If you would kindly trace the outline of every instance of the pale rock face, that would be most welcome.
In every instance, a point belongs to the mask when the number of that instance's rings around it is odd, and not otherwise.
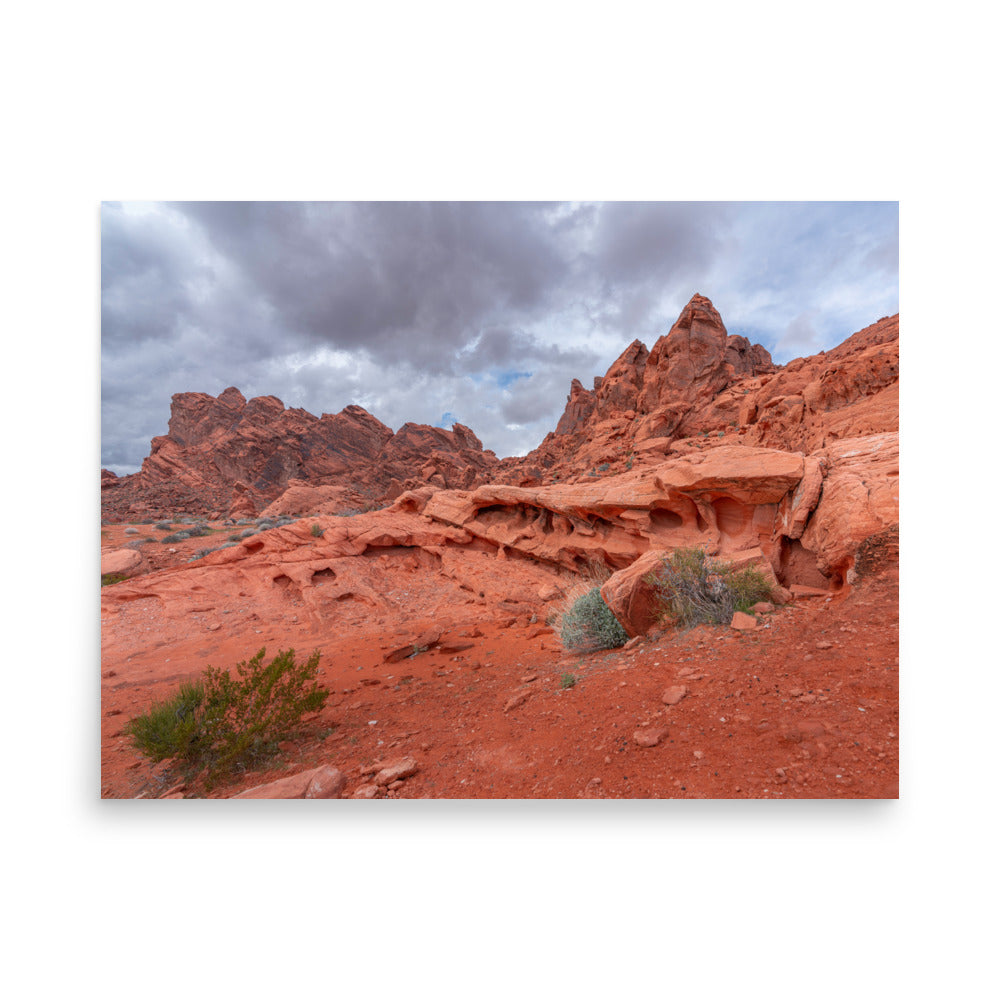
[[[828,464],[829,470],[824,481],[821,498],[801,537],[803,546],[816,553],[820,571],[844,576],[853,565],[857,549],[865,539],[897,523],[899,519],[899,448],[898,431],[837,441],[817,454]]]

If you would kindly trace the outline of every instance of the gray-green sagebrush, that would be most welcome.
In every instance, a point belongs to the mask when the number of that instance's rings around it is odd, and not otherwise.
[[[560,624],[560,639],[565,649],[587,651],[620,647],[628,640],[628,635],[601,596],[599,587],[595,587],[576,600],[562,616]]]

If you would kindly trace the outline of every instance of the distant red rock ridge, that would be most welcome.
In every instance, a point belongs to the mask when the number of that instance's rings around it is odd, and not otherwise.
[[[430,484],[445,488],[468,488],[486,480],[499,462],[469,428],[457,423],[450,429],[407,423],[395,433],[360,406],[350,404],[339,413],[317,417],[300,408],[287,408],[274,395],[247,399],[232,386],[216,397],[203,393],[181,393],[173,396],[167,434],[152,439],[150,453],[139,472],[122,478],[102,469],[102,516],[113,521],[180,514],[253,515],[279,499],[290,488],[334,488],[338,506],[360,508],[387,502],[407,489]]]

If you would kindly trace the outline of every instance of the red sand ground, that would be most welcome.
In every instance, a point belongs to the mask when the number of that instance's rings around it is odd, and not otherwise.
[[[280,615],[248,604],[189,616],[185,623],[163,617],[156,599],[136,600],[102,624],[101,709],[101,791],[104,798],[155,797],[175,789],[182,778],[166,763],[153,767],[122,733],[124,723],[209,666],[231,667],[266,646],[269,657],[290,646],[303,656],[320,649],[322,681],[332,692],[322,713],[307,720],[307,734],[284,745],[275,765],[207,791],[198,781],[184,787],[185,796],[228,797],[254,785],[326,763],[347,775],[346,797],[367,781],[373,764],[409,755],[419,762],[419,771],[388,796],[404,798],[891,798],[898,797],[898,568],[891,556],[851,589],[833,597],[800,600],[771,614],[751,633],[706,626],[644,638],[632,649],[567,656],[545,623],[492,615],[474,607],[456,607],[454,621],[420,620],[422,594],[412,594],[410,630],[441,629],[443,649],[432,649],[394,663],[383,662],[393,644],[382,630],[338,636],[335,624],[324,630],[283,605]],[[147,544],[142,551],[156,568],[179,564],[214,540],[200,537],[173,545]],[[102,546],[117,547],[129,539],[122,524],[102,528]],[[675,684],[689,689],[678,705],[664,705],[662,692]],[[636,733],[666,728],[658,746],[640,747]],[[527,700],[505,711],[510,698],[523,693]],[[577,680],[573,687],[561,686],[569,673]]]

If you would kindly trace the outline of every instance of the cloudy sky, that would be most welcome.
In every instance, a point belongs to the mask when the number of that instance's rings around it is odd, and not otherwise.
[[[467,425],[500,457],[528,452],[556,425],[574,377],[589,387],[635,337],[652,347],[695,292],[710,297],[730,332],[764,345],[779,363],[832,347],[857,330],[898,310],[898,204],[894,202],[705,203],[701,202],[495,203],[105,202],[101,211],[102,466],[124,475],[139,468],[153,436],[166,432],[172,393],[192,391],[216,394],[234,384],[248,397],[268,394],[318,415],[358,403],[395,430],[408,421],[450,427],[455,420]]]

